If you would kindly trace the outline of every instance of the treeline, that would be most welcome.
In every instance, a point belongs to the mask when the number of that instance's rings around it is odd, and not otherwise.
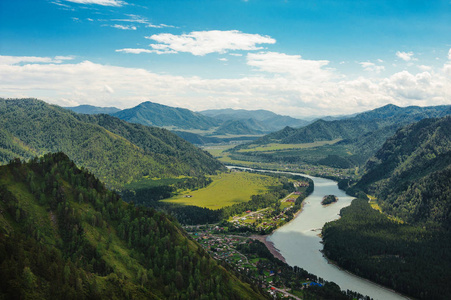
[[[56,153],[23,164],[19,159],[0,169],[0,199],[1,220],[0,235],[0,298],[65,299],[159,298],[174,299],[248,299],[263,298],[259,291],[240,281],[218,264],[196,243],[188,239],[178,227],[163,213],[125,203],[117,194],[107,190],[103,184],[87,171],[78,169],[64,153]]]
[[[449,231],[436,226],[430,226],[426,227],[400,223],[391,220],[381,213],[371,208],[367,201],[362,199],[355,199],[349,207],[341,209],[341,219],[326,224],[322,231],[325,255],[334,261],[340,266],[356,274],[413,297],[421,299],[448,299],[451,294],[451,287],[448,282],[451,277],[451,235]]]

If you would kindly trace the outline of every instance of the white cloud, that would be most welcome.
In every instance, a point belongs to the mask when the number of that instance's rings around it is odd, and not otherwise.
[[[369,62],[361,62],[359,63],[363,68],[364,70],[368,72],[372,72],[378,74],[383,71],[385,70],[385,68],[384,66],[376,65],[375,63]]]
[[[421,70],[424,71],[431,71],[432,69],[432,67],[431,66],[421,65],[416,66]]]
[[[187,52],[198,56],[202,56],[211,53],[225,53],[230,50],[258,50],[263,48],[256,45],[259,44],[274,44],[276,40],[268,36],[264,36],[257,34],[247,34],[236,30],[226,31],[213,30],[211,31],[195,31],[188,34],[176,35],[167,33],[157,34],[147,37],[149,39],[155,40],[159,44],[149,44],[153,49],[161,52],[159,53]]]
[[[416,60],[414,59],[413,58],[414,53],[412,52],[405,52],[397,51],[396,54],[396,56],[405,61]]]
[[[152,50],[137,48],[126,48],[122,49],[114,50],[117,52],[129,53],[133,54],[150,53],[154,53],[154,51]]]
[[[125,15],[129,18],[117,19],[113,19],[109,21],[120,22],[124,22],[135,23],[144,24],[149,28],[175,28],[175,26],[163,24],[157,25],[153,24],[146,18],[142,16],[133,14],[127,14]]]
[[[219,58],[220,61],[228,61],[228,59],[226,58]]]
[[[128,3],[124,2],[126,1],[116,0],[66,0],[64,1],[69,2],[81,4],[95,4],[99,5],[106,6],[120,7]]]
[[[262,108],[289,115],[317,115],[334,113],[345,114],[371,109],[390,103],[402,106],[413,105],[431,105],[448,104],[451,97],[451,77],[445,74],[445,69],[414,73],[403,71],[384,78],[364,78],[348,79],[332,69],[326,69],[328,61],[305,60],[299,56],[268,52],[256,54],[247,58],[260,71],[251,77],[245,77],[229,79],[206,79],[195,76],[176,76],[157,74],[144,69],[120,67],[95,63],[88,61],[76,63],[67,60],[63,63],[56,63],[58,57],[20,57],[0,56],[0,89],[3,97],[35,97],[61,105],[89,104],[103,106],[131,107],[147,100],[158,102],[166,105],[184,107],[194,110],[231,107],[249,109]]]
[[[448,52],[448,60],[451,60],[451,47]]]
[[[66,60],[72,60],[75,58],[72,56],[55,56],[54,58],[48,57],[25,56],[4,56],[0,55],[0,65],[12,65],[24,63],[61,63]]]
[[[123,25],[113,24],[115,25],[111,25],[111,27],[123,30],[136,30],[137,28],[136,26],[128,25]]]
[[[238,57],[242,57],[244,55],[237,53],[229,53],[229,55]]]
[[[272,73],[287,73],[296,77],[311,81],[316,80],[324,80],[332,77],[332,73],[331,70],[322,68],[329,64],[329,61],[325,60],[305,60],[299,55],[288,55],[283,53],[273,52],[262,52],[258,53],[247,53],[247,64],[256,68],[261,71]]]

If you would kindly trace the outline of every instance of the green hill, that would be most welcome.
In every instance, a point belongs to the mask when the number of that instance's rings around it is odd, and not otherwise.
[[[265,299],[262,295],[221,266],[208,255],[199,244],[187,238],[184,231],[173,223],[167,216],[154,210],[135,207],[122,201],[118,195],[108,190],[91,174],[80,169],[62,152],[33,159],[28,164],[16,160],[8,165],[0,167],[0,272],[0,299]]]
[[[304,120],[293,118],[288,116],[284,116],[265,110],[255,110],[233,109],[214,109],[210,110],[200,111],[200,113],[205,115],[211,117],[224,121],[253,119],[266,128],[265,131],[276,131],[281,129],[287,126],[295,127],[306,126],[309,122]]]
[[[229,134],[236,135],[261,135],[269,131],[266,127],[253,119],[244,119],[242,120],[228,120],[221,124],[219,128],[217,128],[214,132],[215,135],[225,135]]]
[[[447,278],[451,278],[451,182],[451,116],[440,118],[425,119],[400,129],[384,143],[380,150],[365,164],[363,177],[348,190],[361,198],[354,200],[350,206],[341,210],[339,220],[325,224],[322,231],[325,255],[341,266],[359,275],[406,294],[416,299],[448,299],[451,292],[451,287]],[[366,194],[376,197],[371,203],[375,210],[370,206]],[[343,181],[338,184],[343,187],[347,184]]]
[[[382,209],[388,213],[395,215],[411,223],[426,222],[435,222],[451,229],[451,116],[438,119],[427,119],[400,129],[393,137],[389,138],[377,154],[366,163],[364,175],[355,187],[365,190],[368,193],[376,195],[381,204]]]
[[[191,111],[187,109],[172,107],[150,102],[143,102],[137,106],[129,109],[125,109],[113,115],[128,122],[141,124],[149,126],[168,127],[173,127],[179,129],[198,129],[207,130],[220,125],[215,119]]]
[[[382,146],[386,139],[393,135],[400,127],[416,122],[425,118],[442,117],[451,114],[451,106],[416,107],[416,106],[402,108],[394,105],[388,105],[377,109],[359,114],[350,118],[331,121],[318,120],[311,124],[297,129],[289,127],[262,137],[254,141],[240,145],[230,150],[236,160],[261,161],[265,162],[269,159],[282,163],[306,164],[320,164],[334,167],[347,168],[364,164]],[[268,151],[264,153],[258,153],[254,151],[245,151],[258,147],[271,145],[273,149],[275,144],[304,144],[336,140],[341,141],[331,145],[316,147],[314,156],[311,151],[303,150],[279,151]],[[336,164],[337,160],[341,163]]]
[[[77,113],[88,114],[110,114],[110,115],[120,111],[121,110],[115,107],[100,107],[89,105],[78,105],[80,106],[72,107],[65,107],[65,108]]]
[[[36,99],[5,100],[0,99],[0,162],[5,163],[15,157],[24,158],[29,158],[49,152],[63,151],[79,165],[84,167],[91,171],[110,187],[120,188],[123,184],[140,179],[144,176],[159,177],[196,176],[206,174],[212,174],[221,169],[222,165],[208,154],[166,130],[159,128],[153,128],[137,124],[131,124],[109,115],[87,115],[77,114],[57,106],[50,105]]]

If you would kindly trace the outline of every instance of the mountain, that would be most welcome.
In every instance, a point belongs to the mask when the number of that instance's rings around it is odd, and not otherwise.
[[[433,222],[451,229],[451,115],[438,119],[425,119],[398,130],[394,136],[388,139],[379,151],[365,165],[364,174],[356,187],[376,196],[380,202],[383,210],[411,223],[420,223]]]
[[[172,107],[150,102],[144,102],[135,107],[127,109],[125,109],[112,115],[128,122],[141,124],[149,126],[167,127],[171,127],[179,129],[198,129],[207,130],[219,126],[219,122],[216,120],[198,113],[193,112],[187,109]]]
[[[110,187],[120,188],[123,184],[140,179],[144,176],[159,177],[195,176],[214,173],[222,168],[221,164],[207,153],[194,146],[165,129],[149,127],[137,124],[131,124],[109,115],[91,115],[77,114],[57,106],[50,105],[36,99],[4,100],[0,99],[0,162],[5,163],[16,157],[28,159],[49,152],[63,151],[79,165],[86,168],[101,179]]]
[[[305,126],[310,122],[298,119],[287,116],[278,115],[270,111],[264,110],[224,109],[214,109],[212,110],[208,110],[200,111],[200,113],[205,115],[211,117],[224,121],[233,121],[253,119],[257,122],[261,124],[260,126],[264,126],[265,131],[269,132],[279,130],[286,126],[297,127]]]
[[[227,120],[222,124],[215,130],[214,134],[219,135],[224,135],[228,134],[237,135],[260,135],[268,132],[268,128],[253,119],[244,119],[242,120]]]
[[[341,168],[348,168],[364,164],[383,144],[389,138],[401,127],[426,118],[442,117],[451,114],[451,106],[416,107],[416,106],[402,108],[394,105],[388,105],[371,111],[362,113],[348,119],[330,121],[318,120],[311,124],[297,129],[289,127],[269,134],[249,143],[239,145],[229,151],[239,160],[265,161],[269,159],[276,160],[282,163],[297,163],[318,164]],[[252,149],[258,145],[279,144],[298,144],[320,142],[333,141],[333,145],[319,146],[304,150],[269,151],[261,152],[249,151],[243,152],[242,149]]]
[[[311,124],[293,131],[287,137],[286,132],[282,131],[280,135],[276,133],[261,138],[255,143],[265,143],[276,142],[284,144],[297,143],[307,143],[315,141],[333,140],[338,138],[347,139],[355,139],[362,135],[388,126],[397,125],[398,127],[418,121],[425,118],[440,117],[451,114],[451,105],[426,107],[418,107],[414,106],[403,108],[393,105],[386,105],[386,106],[370,111],[362,113],[348,119],[330,121],[318,120]]]
[[[63,153],[55,153],[36,158],[27,163],[15,160],[8,165],[0,167],[0,253],[0,299],[266,299],[256,288],[239,280],[236,275],[213,260],[201,246],[187,237],[186,233],[163,213],[125,203],[117,194],[108,190],[92,174],[80,169]]]
[[[121,110],[115,107],[100,107],[88,105],[78,105],[80,106],[72,107],[65,107],[65,108],[77,113],[86,114],[110,114],[110,115],[120,111]]]

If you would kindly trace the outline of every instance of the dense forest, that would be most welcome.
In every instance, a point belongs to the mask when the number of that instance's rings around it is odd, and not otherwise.
[[[210,155],[168,131],[164,129],[149,127],[137,124],[130,124],[114,117],[107,115],[83,115],[34,99],[8,100],[0,99],[0,163],[5,163],[14,158],[29,159],[35,156],[50,152],[62,151],[79,165],[84,167],[91,171],[109,187],[120,189],[124,184],[141,179],[145,176],[163,178],[167,177],[188,176],[197,176],[214,173],[218,170],[222,170],[223,166]]]
[[[361,199],[355,200],[351,206],[342,210],[340,220],[326,224],[323,230],[324,248],[325,254],[339,265],[357,274],[419,299],[448,299],[451,292],[449,281],[451,277],[451,195],[451,116],[438,119],[425,119],[398,130],[366,164],[362,178],[357,182],[341,181],[338,186]],[[374,196],[383,213],[371,208],[366,195]]]
[[[117,194],[106,189],[104,185],[85,169],[79,169],[63,152],[32,159],[28,164],[16,159],[6,166],[0,167],[0,225],[0,299],[18,299],[110,299],[115,298],[128,299],[158,299],[257,299],[265,297],[255,287],[241,281],[232,273],[216,263],[198,244],[187,238],[184,232],[166,215],[149,208],[142,208],[123,202]]]
[[[448,299],[451,294],[451,288],[449,281],[451,273],[451,232],[439,227],[425,227],[417,225],[401,223],[391,220],[387,216],[372,208],[366,199],[355,199],[349,207],[342,209],[340,219],[326,224],[322,231],[325,255],[340,266],[360,276],[364,277],[412,297],[420,299]]]

